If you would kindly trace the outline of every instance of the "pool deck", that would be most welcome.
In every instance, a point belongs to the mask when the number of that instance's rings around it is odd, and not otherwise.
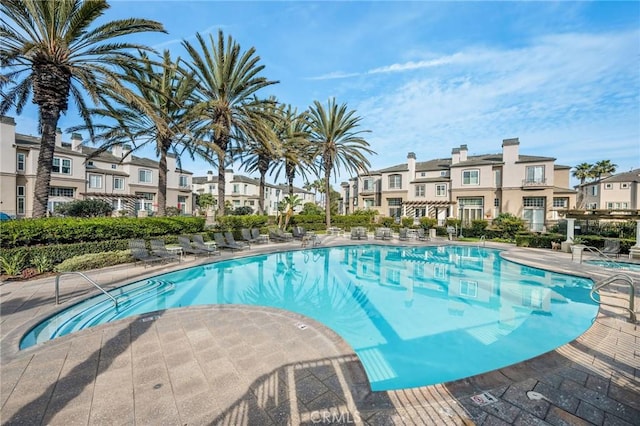
[[[54,306],[54,277],[0,284],[0,421],[8,425],[138,424],[197,425],[212,424],[283,425],[287,424],[444,425],[640,425],[640,332],[638,324],[631,324],[624,310],[602,306],[592,327],[575,341],[526,362],[470,378],[432,386],[396,391],[372,392],[360,361],[348,344],[328,328],[306,317],[275,309],[246,306],[210,306],[174,309],[143,315],[84,330],[22,351],[16,350],[20,337],[37,321],[95,291],[78,277],[68,276],[61,280],[62,305]],[[187,259],[179,265],[156,267],[125,265],[88,272],[89,276],[109,288],[178,268],[264,252],[300,248],[298,243],[255,245],[250,250],[208,259]],[[596,266],[572,263],[570,254],[509,246],[506,258],[532,266],[593,277],[596,281],[615,273]],[[603,301],[623,306],[629,290],[616,284],[603,292]],[[363,243],[339,236],[325,236],[323,246]],[[636,294],[640,291],[640,273],[625,271],[635,280]],[[399,245],[398,241],[382,242],[369,239],[370,243]],[[425,245],[421,242],[402,241],[400,245]],[[488,247],[504,248],[508,246],[486,243]]]

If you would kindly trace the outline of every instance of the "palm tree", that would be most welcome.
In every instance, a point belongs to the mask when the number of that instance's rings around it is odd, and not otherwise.
[[[296,207],[300,206],[302,203],[302,201],[298,195],[288,195],[283,198],[280,206],[278,207],[282,209],[283,214],[280,218],[279,225],[282,229],[286,229],[290,220],[294,213]],[[284,218],[284,223],[281,222]]]
[[[289,196],[294,196],[294,191],[293,183],[299,171],[304,179],[311,169],[313,169],[313,155],[311,151],[311,145],[308,140],[308,134],[306,128],[306,122],[303,115],[298,115],[297,110],[289,105],[282,111],[282,118],[283,128],[280,134],[281,150],[281,160],[274,164],[275,180],[278,180],[280,173],[284,172],[287,182]]]
[[[583,163],[576,165],[572,174],[572,176],[580,180],[580,185],[584,185],[586,179],[592,177],[592,170],[594,166],[588,163]]]
[[[196,92],[199,99],[193,111],[199,127],[198,134],[211,141],[204,145],[217,159],[218,175],[218,215],[224,215],[225,195],[225,165],[229,159],[228,154],[232,151],[233,145],[242,146],[249,140],[259,140],[268,138],[269,129],[268,120],[263,119],[261,109],[257,107],[254,94],[261,89],[277,82],[268,80],[258,75],[265,67],[258,64],[260,57],[256,55],[253,47],[242,53],[239,44],[229,36],[226,42],[222,31],[219,31],[217,41],[212,34],[209,38],[209,47],[202,35],[196,33],[197,47],[184,40],[183,45],[189,55],[191,62],[187,64],[199,82]]]
[[[361,118],[355,115],[355,110],[348,110],[346,103],[338,106],[333,98],[327,102],[327,110],[319,101],[314,101],[314,105],[310,109],[307,115],[307,121],[309,128],[310,139],[319,169],[324,173],[325,185],[325,194],[330,194],[330,180],[333,172],[337,173],[340,168],[344,168],[348,172],[356,173],[366,171],[371,164],[364,154],[376,154],[369,147],[368,142],[361,135],[369,130],[357,130],[360,124]],[[326,196],[325,202],[326,228],[331,227],[330,197]]]
[[[107,82],[123,92],[127,90],[119,81],[118,68],[123,69],[136,65],[129,49],[149,50],[147,47],[127,42],[114,42],[117,37],[148,31],[164,31],[161,24],[151,20],[131,18],[111,21],[94,28],[90,28],[94,23],[109,7],[105,0],[86,1],[76,0],[3,0],[0,4],[0,11],[3,17],[0,27],[0,62],[4,71],[0,78],[0,86],[3,96],[0,106],[0,116],[15,107],[17,114],[21,113],[30,95],[38,106],[41,138],[35,186],[33,217],[46,216],[57,125],[61,114],[67,111],[70,96],[79,109],[79,113],[90,131],[92,122],[85,100],[85,92],[95,102],[102,100],[101,90]]]
[[[616,172],[617,165],[610,162],[610,160],[602,160],[595,163],[592,170],[593,177],[600,180],[603,175],[608,174],[612,174]]]
[[[175,154],[179,166],[181,154],[186,150],[194,157],[189,128],[190,119],[188,114],[196,83],[192,76],[178,67],[179,59],[173,62],[169,50],[164,50],[161,63],[156,65],[144,52],[140,53],[140,68],[127,70],[125,76],[132,86],[133,94],[125,96],[116,89],[105,88],[106,93],[119,104],[114,108],[109,104],[106,108],[91,110],[92,115],[97,115],[108,119],[112,124],[96,126],[102,132],[93,139],[102,143],[100,148],[89,157],[95,156],[125,142],[130,142],[135,148],[128,153],[133,152],[145,146],[153,145],[159,160],[157,212],[158,216],[165,216],[167,201],[167,155],[171,151]],[[70,130],[80,130],[85,126],[79,126]]]

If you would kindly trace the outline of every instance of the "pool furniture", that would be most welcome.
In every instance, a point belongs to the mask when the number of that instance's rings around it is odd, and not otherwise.
[[[293,240],[293,236],[292,234],[284,233],[281,229],[277,229],[275,230],[270,230],[269,233],[269,239],[276,242],[289,242]]]
[[[251,231],[247,228],[241,228],[241,233],[243,240],[249,244],[254,244],[259,243],[259,238],[256,238],[251,235]]]
[[[260,234],[260,230],[257,228],[252,228],[251,232],[251,236],[260,244],[261,243],[268,243],[269,239],[268,235],[264,235]]]
[[[156,256],[149,253],[146,247],[145,241],[141,239],[133,239],[129,241],[129,246],[132,256],[136,262],[143,262],[146,268],[147,264],[163,262],[164,260],[162,257]]]
[[[355,239],[359,240],[364,239],[368,239],[367,230],[363,227],[354,227],[352,228],[351,229],[351,239]]]
[[[250,246],[248,242],[240,241],[236,241],[234,236],[232,232],[228,231],[227,230],[224,234],[225,239],[229,245],[237,247],[239,249],[246,249],[250,248]]]
[[[229,244],[225,239],[222,233],[214,233],[214,240],[216,243],[217,248],[221,250],[227,249],[232,251],[239,250],[240,250],[240,247]]]
[[[192,254],[195,256],[208,256],[212,253],[208,250],[199,248],[192,247],[191,240],[187,235],[183,235],[178,237],[178,242],[181,248],[183,253],[188,254]]]
[[[430,239],[428,235],[426,235],[425,230],[422,228],[418,228],[416,231],[416,238],[420,241],[429,241]]]
[[[408,229],[406,228],[400,228],[399,231],[398,239],[402,241],[409,240]]]
[[[384,239],[384,228],[376,228],[374,232],[374,239],[376,239],[380,240]]]
[[[150,241],[151,249],[151,253],[156,256],[162,258],[167,261],[181,261],[180,256],[175,254],[170,253],[167,249],[164,241],[162,240],[154,239]]]
[[[610,255],[615,255],[615,257],[619,257],[620,255],[620,240],[609,239],[605,239],[604,243],[604,247],[602,251],[602,252],[605,256]]]
[[[304,228],[297,226],[293,226],[292,229],[292,234],[294,239],[303,240],[307,233],[304,229]]]
[[[193,246],[198,249],[205,250],[209,252],[210,254],[215,255],[219,255],[221,254],[219,250],[217,249],[215,244],[212,246],[207,245],[204,241],[202,235],[198,234],[194,234],[192,237],[193,242]]]

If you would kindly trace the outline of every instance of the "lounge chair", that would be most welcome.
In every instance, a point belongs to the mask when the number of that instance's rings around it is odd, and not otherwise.
[[[251,231],[247,228],[241,228],[241,233],[243,240],[249,244],[255,244],[259,242],[258,239],[254,238],[251,234]]]
[[[240,247],[229,244],[225,239],[222,233],[214,233],[214,240],[216,243],[217,248],[222,250],[227,249],[232,251],[239,250],[240,250]]]
[[[422,228],[418,228],[416,231],[416,236],[419,241],[429,241],[430,239],[428,235],[426,234],[424,229]]]
[[[238,249],[246,249],[250,248],[250,246],[248,242],[240,241],[236,241],[234,236],[232,232],[228,231],[224,233],[224,235],[225,239],[229,245],[238,247]]]
[[[155,240],[150,240],[151,249],[151,253],[156,256],[162,258],[167,261],[181,261],[180,256],[170,253],[167,249],[163,240],[153,239]]]
[[[374,234],[374,239],[376,239],[380,240],[384,239],[384,228],[376,228]]]
[[[183,253],[188,254],[192,254],[195,256],[204,256],[204,255],[208,256],[212,253],[208,250],[192,247],[191,241],[189,237],[184,235],[178,237],[178,242],[182,249]]]
[[[289,242],[293,240],[293,236],[285,234],[282,230],[278,229],[276,230],[270,230],[269,233],[269,238],[271,241],[278,242]]]
[[[252,238],[253,238],[259,243],[268,243],[269,239],[268,235],[266,235],[260,234],[260,230],[257,228],[252,228],[251,233]]]
[[[358,227],[358,231],[359,235],[358,239],[362,239],[367,240],[368,238],[368,236],[366,228],[362,227]]]
[[[605,239],[604,243],[604,247],[602,251],[602,252],[605,256],[614,255],[616,256],[614,257],[619,257],[620,253],[620,240],[609,239]]]
[[[399,230],[399,234],[398,239],[403,241],[409,239],[408,233],[408,229],[406,228],[402,228],[400,229]]]
[[[210,246],[206,245],[202,236],[202,235],[198,234],[194,234],[192,237],[193,241],[193,246],[198,249],[208,251],[210,254],[215,255],[219,255],[221,254],[219,250],[217,249],[215,245],[214,246]]]
[[[143,262],[146,268],[147,264],[155,263],[159,263],[164,261],[164,259],[160,257],[150,254],[147,249],[144,240],[140,239],[133,239],[129,241],[129,246],[132,256],[136,262]]]
[[[392,239],[392,235],[391,230],[390,228],[384,228],[383,235],[383,240],[390,240]]]
[[[292,229],[292,234],[294,239],[296,239],[300,240],[304,239],[307,233],[306,232],[304,229],[304,228],[297,226],[293,226]]]

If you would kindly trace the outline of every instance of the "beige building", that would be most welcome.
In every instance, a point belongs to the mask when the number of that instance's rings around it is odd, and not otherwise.
[[[234,208],[247,206],[253,209],[254,213],[258,211],[259,197],[259,179],[242,175],[237,175],[230,169],[225,170],[225,202],[229,201]],[[277,185],[266,182],[265,187],[264,204],[265,212],[269,215],[276,215],[278,205],[288,193],[289,189],[287,185]],[[211,194],[216,200],[218,193],[218,176],[211,171],[205,176],[193,178],[193,192],[198,195],[207,194]],[[294,187],[294,194],[300,198],[302,204],[294,209],[297,212],[301,211],[304,204],[311,202],[315,202],[315,196],[313,193],[300,188]]]
[[[559,219],[559,212],[575,206],[576,192],[569,187],[569,166],[556,165],[554,158],[519,154],[519,139],[503,139],[501,154],[469,155],[467,145],[454,148],[451,157],[418,162],[415,153],[408,154],[406,163],[360,175],[342,184],[342,213],[347,214],[359,209],[375,209],[383,216],[420,218],[425,217],[436,218],[441,225],[448,217],[461,218],[467,224],[476,219],[490,220],[503,212],[511,213],[524,219],[532,230],[541,231]]]
[[[640,208],[640,169],[635,169],[630,171],[617,174],[601,178],[601,179],[578,186],[578,191],[582,194],[584,201],[583,205],[586,209],[621,210],[636,210]]]
[[[129,155],[129,149],[126,145],[114,147],[112,151],[100,154],[90,159],[88,158],[96,149],[82,145],[82,138],[78,133],[71,134],[71,142],[62,142],[62,132],[57,133],[52,169],[48,207],[51,213],[59,204],[81,199],[101,199],[110,203],[116,210],[128,214],[134,214],[140,211],[151,213],[157,210],[158,182],[158,162],[150,159]],[[40,144],[40,138],[16,133],[14,119],[10,117],[0,117],[0,146],[2,154],[0,164],[0,211],[16,217],[31,217],[33,208],[34,189]],[[192,173],[177,167],[175,156],[169,155],[168,159],[167,190],[167,207],[178,207],[183,214],[191,214],[192,210],[191,177]]]

